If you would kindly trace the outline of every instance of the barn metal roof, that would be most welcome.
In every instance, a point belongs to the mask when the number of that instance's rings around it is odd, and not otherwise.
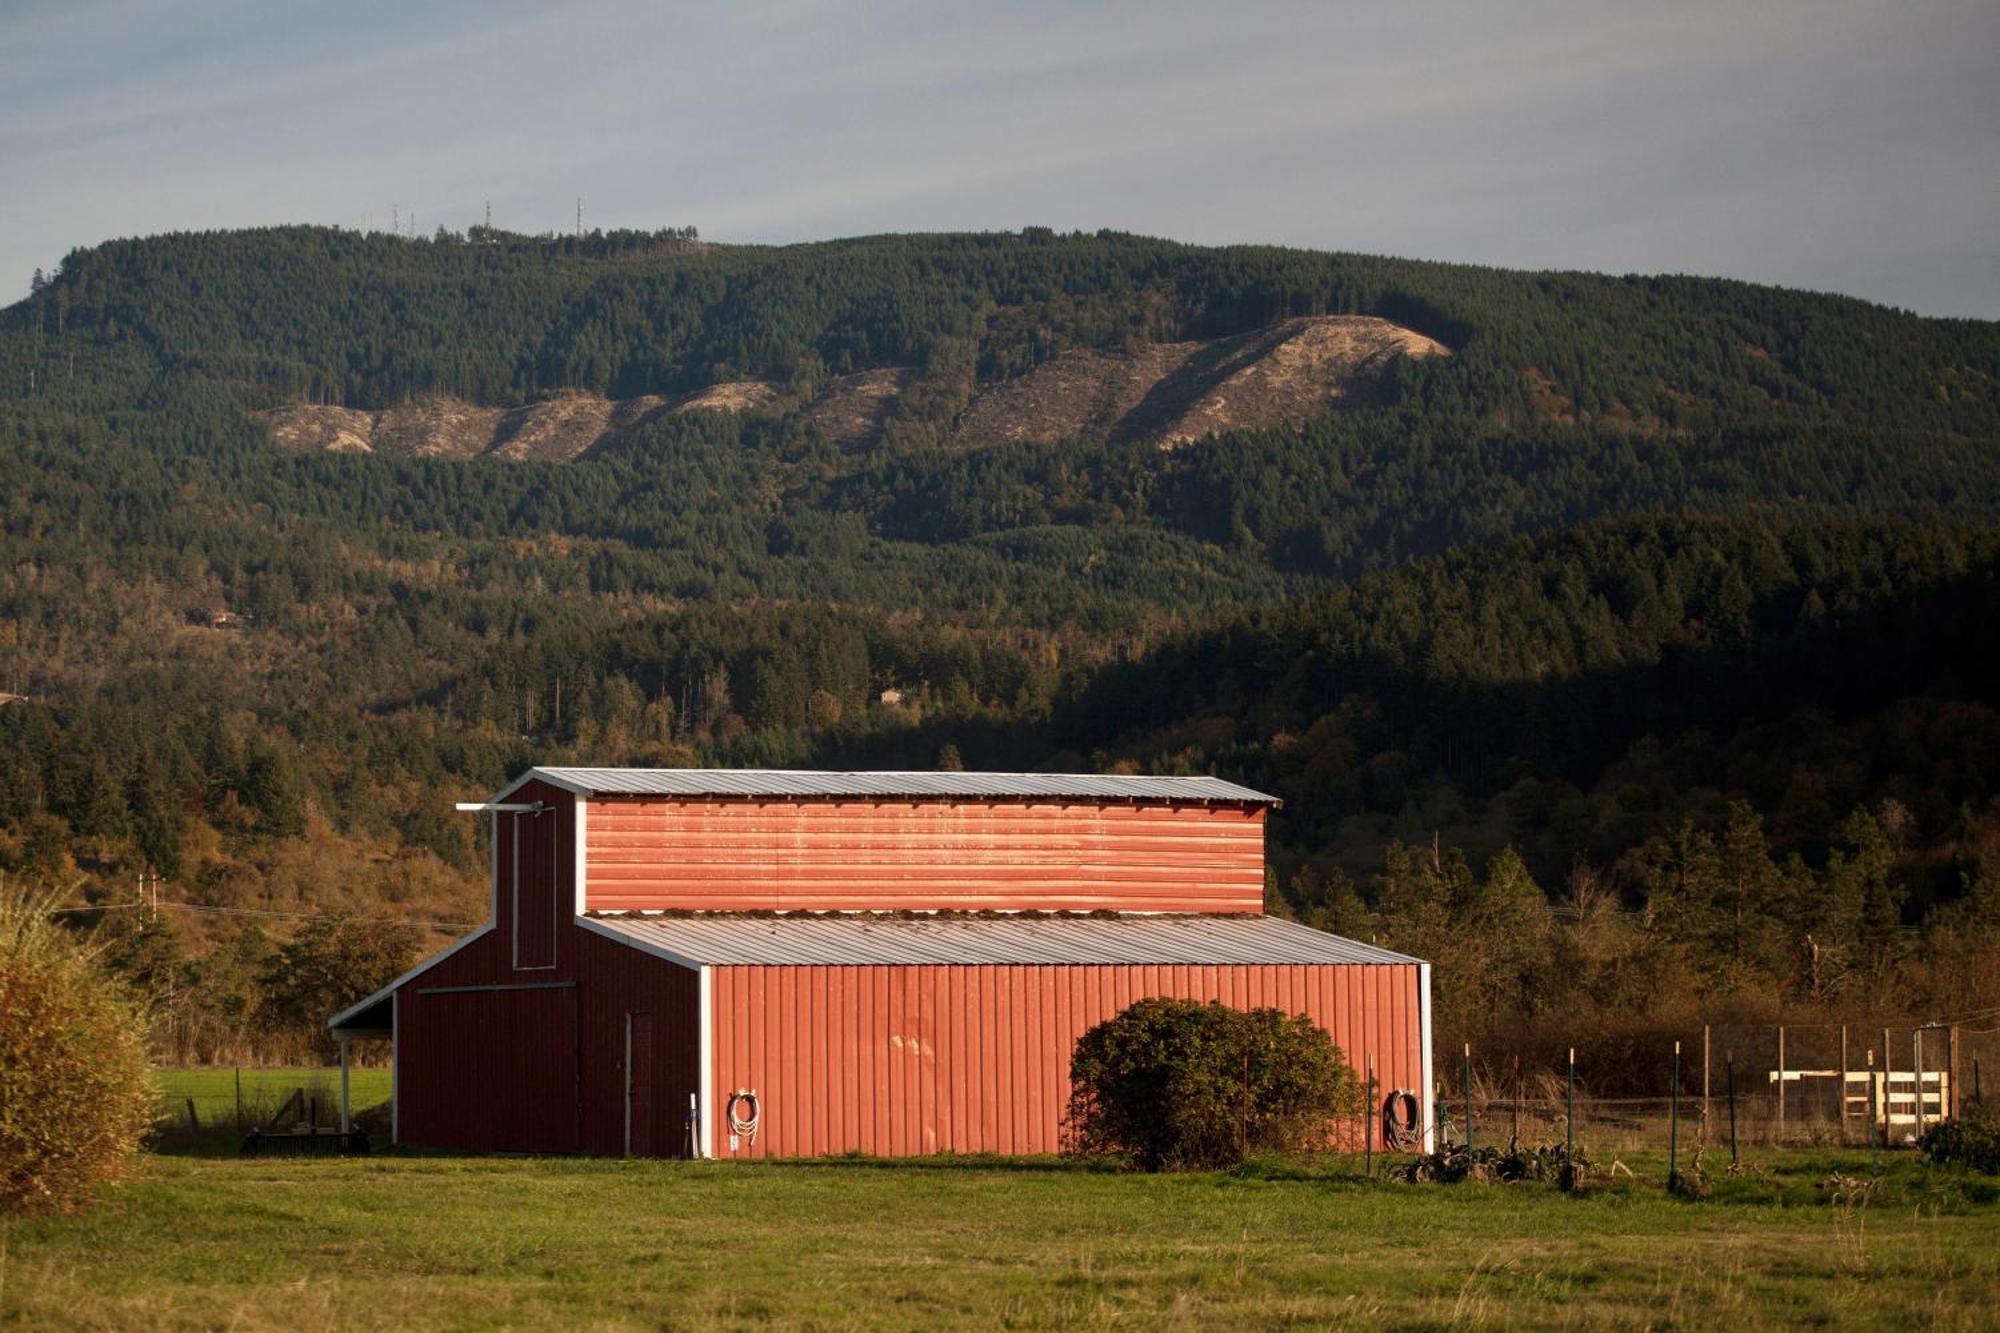
[[[537,767],[519,781],[539,777],[578,793],[689,797],[831,797],[898,798],[975,797],[1134,800],[1278,805],[1276,797],[1217,778],[1205,776],[1158,776],[1032,773],[897,771],[849,772],[735,769],[660,769]]]
[[[1267,916],[961,916],[909,917],[863,914],[756,916],[717,914],[696,916],[622,915],[584,918],[583,925],[686,965],[829,965],[1352,964],[1413,964],[1418,959]]]

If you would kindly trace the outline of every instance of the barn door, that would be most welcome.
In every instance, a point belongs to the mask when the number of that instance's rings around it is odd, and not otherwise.
[[[578,1148],[578,1074],[575,982],[419,987],[399,998],[398,1064],[399,1139],[420,1146],[537,1153],[572,1152]]]
[[[629,1012],[626,1016],[625,1155],[630,1156],[654,1156],[654,1060],[653,1017],[650,1012]]]

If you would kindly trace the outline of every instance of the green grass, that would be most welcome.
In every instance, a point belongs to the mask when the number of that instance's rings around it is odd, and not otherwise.
[[[2000,1291],[2000,1181],[1932,1170],[1907,1157],[1885,1160],[1884,1181],[1865,1202],[1832,1200],[1821,1183],[1833,1175],[1867,1178],[1867,1155],[1802,1152],[1773,1157],[1700,1204],[1666,1198],[1656,1184],[1663,1161],[1632,1160],[1638,1172],[1571,1199],[1544,1185],[1409,1186],[1359,1179],[1344,1168],[1257,1166],[1226,1175],[1147,1177],[1079,1170],[1048,1162],[714,1164],[382,1155],[371,1159],[148,1158],[139,1176],[87,1215],[0,1224],[0,1322],[85,1327],[605,1326],[762,1323],[908,1327],[971,1324],[1453,1323],[1675,1325],[1848,1323],[1989,1326]]]
[[[208,1067],[156,1070],[164,1116],[178,1125],[186,1123],[186,1099],[193,1098],[197,1114],[205,1126],[233,1125],[237,1111],[238,1075],[246,1120],[253,1124],[270,1114],[297,1089],[304,1087],[309,1098],[317,1096],[328,1109],[326,1119],[338,1113],[339,1070],[335,1068],[255,1068]],[[391,1073],[387,1068],[351,1068],[350,1073],[350,1098],[355,1111],[386,1101],[390,1095]]]

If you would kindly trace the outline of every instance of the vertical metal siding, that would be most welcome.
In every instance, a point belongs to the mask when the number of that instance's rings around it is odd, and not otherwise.
[[[592,801],[587,852],[589,910],[1100,910],[1207,912],[1261,912],[1264,881],[1264,808],[1232,806],[974,801],[714,800],[603,797]]]
[[[1075,1042],[1085,1030],[1146,996],[1175,996],[1303,1013],[1329,1032],[1356,1070],[1364,1073],[1372,1053],[1382,1088],[1421,1088],[1422,1058],[1417,1005],[1417,965],[1359,965],[738,967],[714,968],[715,1105],[740,1087],[758,1091],[764,1111],[756,1141],[738,1144],[734,1156],[821,1156],[855,1151],[893,1157],[940,1152],[1043,1153],[1057,1151],[1069,1092],[1068,1065]],[[720,1155],[731,1156],[725,1134],[717,1139]]]

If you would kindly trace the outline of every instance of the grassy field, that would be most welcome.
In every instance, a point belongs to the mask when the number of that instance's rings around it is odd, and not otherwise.
[[[1541,1185],[1406,1186],[1325,1170],[1255,1167],[1231,1174],[1147,1178],[1033,1162],[730,1164],[400,1156],[351,1159],[149,1158],[138,1178],[86,1215],[0,1224],[0,1321],[47,1327],[617,1326],[703,1323],[867,1326],[1290,1323],[1683,1325],[1849,1323],[1990,1327],[2000,1298],[2000,1181],[1933,1171],[1906,1157],[1885,1161],[1884,1180],[1865,1201],[1824,1187],[1830,1176],[1868,1176],[1867,1155],[1792,1152],[1718,1184],[1715,1198],[1691,1204],[1661,1194],[1656,1161],[1576,1199]]]
[[[238,1107],[239,1080],[245,1123],[263,1123],[296,1089],[304,1088],[308,1098],[319,1097],[328,1119],[337,1114],[339,1077],[338,1068],[213,1068],[157,1069],[154,1074],[161,1090],[162,1115],[178,1125],[186,1122],[186,1101],[191,1097],[203,1126],[234,1125]],[[355,1068],[350,1071],[350,1102],[356,1111],[388,1100],[392,1076],[387,1068]]]

